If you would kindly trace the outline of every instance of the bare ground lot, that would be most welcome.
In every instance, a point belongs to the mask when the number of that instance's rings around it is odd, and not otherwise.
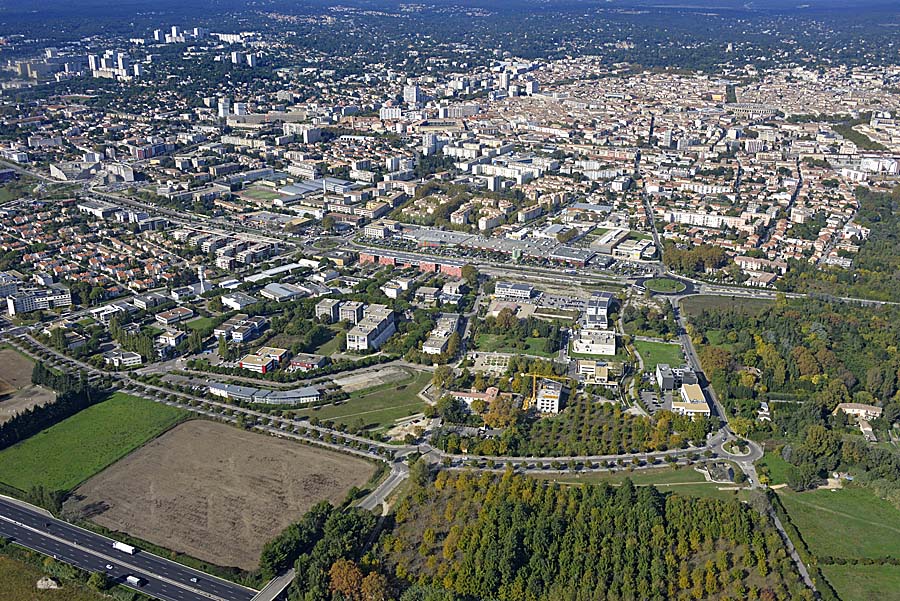
[[[363,372],[358,372],[345,376],[340,376],[333,378],[334,383],[341,387],[344,392],[351,393],[356,391],[412,378],[410,372],[402,368],[394,366],[376,366]]]
[[[33,364],[30,360],[19,353],[9,348],[0,349],[0,424],[10,420],[17,414],[28,409],[55,401],[55,393],[47,389],[30,384]]]
[[[374,474],[375,466],[363,460],[239,429],[222,424],[197,420],[183,423],[120,461],[79,487],[64,508],[66,514],[90,519],[96,523],[221,566],[233,566],[248,570],[256,569],[263,545],[319,501],[341,502],[352,486],[364,484]]]
[[[0,424],[10,420],[17,414],[37,406],[41,406],[55,401],[55,392],[42,387],[34,385],[28,385],[8,396],[4,396],[0,395]]]
[[[19,353],[9,348],[0,350],[0,392],[5,388],[4,383],[8,385],[9,388],[18,389],[31,384],[31,376],[33,368],[33,363],[28,359]]]

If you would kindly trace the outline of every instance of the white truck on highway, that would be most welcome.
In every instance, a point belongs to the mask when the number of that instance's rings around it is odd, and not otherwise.
[[[127,575],[125,579],[128,584],[138,588],[144,584],[144,580],[136,576],[132,575]]]
[[[117,550],[132,555],[136,553],[137,549],[130,545],[121,542],[115,541],[117,542],[113,542],[112,547]]]

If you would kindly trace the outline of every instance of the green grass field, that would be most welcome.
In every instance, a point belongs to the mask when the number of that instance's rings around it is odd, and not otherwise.
[[[865,600],[894,601],[900,601],[900,566],[882,565],[827,565],[821,567],[825,576],[842,600],[849,601]]]
[[[110,599],[110,597],[93,592],[86,588],[78,587],[69,582],[64,582],[60,589],[41,591],[35,588],[35,584],[44,574],[33,566],[9,557],[0,556],[0,599],[13,601],[101,601]]]
[[[767,451],[764,455],[762,459],[757,462],[757,469],[761,468],[760,473],[765,472],[768,476],[770,485],[786,484],[788,470],[790,466],[780,455],[772,451]]]
[[[352,426],[362,425],[365,429],[380,430],[389,428],[398,420],[422,412],[426,404],[417,395],[431,380],[431,372],[417,372],[407,379],[352,393],[349,399],[337,405],[328,405],[315,409],[307,409],[295,412],[299,415],[305,415]]]
[[[327,356],[339,351],[341,341],[345,336],[339,328],[330,328],[336,333],[333,337],[318,347],[313,352],[316,354]]]
[[[655,372],[656,365],[660,363],[664,364],[668,364],[674,367],[684,365],[684,360],[682,350],[679,344],[664,343],[656,342],[635,340],[633,343],[636,349],[643,359],[644,365],[644,370],[648,372]]]
[[[192,330],[203,330],[207,329],[211,330],[215,327],[216,323],[215,319],[211,317],[199,317],[190,321],[186,322],[187,327]]]
[[[785,489],[779,490],[780,497],[791,518],[814,555],[851,558],[878,557],[891,556],[900,558],[900,511],[862,487],[852,487],[836,490],[822,490],[800,493],[789,492]]]
[[[532,355],[543,357],[552,357],[556,356],[557,352],[547,352],[544,347],[545,339],[529,337],[524,340],[524,345],[518,349],[515,345],[516,341],[511,340],[504,336],[496,334],[489,334],[481,333],[476,338],[476,347],[478,351],[489,352],[514,353]]]
[[[719,490],[723,485],[706,481],[704,476],[692,468],[679,468],[664,467],[638,470],[632,472],[622,471],[613,473],[605,472],[579,474],[540,474],[533,476],[543,480],[552,480],[565,484],[595,484],[603,482],[615,485],[621,484],[627,477],[637,486],[653,485],[662,492],[672,492],[684,496],[698,496],[723,499],[743,499],[746,495],[745,491],[727,490]]]
[[[270,201],[283,196],[283,195],[270,188],[262,186],[252,186],[240,192],[239,195],[251,200],[262,201]]]
[[[704,310],[727,309],[735,308],[748,313],[758,313],[774,304],[773,300],[739,297],[740,296],[731,297],[698,295],[685,298],[681,301],[680,305],[685,315],[696,315],[700,313]]]
[[[652,278],[644,281],[644,286],[649,290],[654,292],[669,293],[675,293],[683,291],[686,287],[684,284],[676,280],[665,278]]]
[[[182,410],[117,392],[107,400],[90,407],[18,444],[0,452],[0,481],[24,491],[39,484],[50,490],[70,490],[184,419],[188,414]]]

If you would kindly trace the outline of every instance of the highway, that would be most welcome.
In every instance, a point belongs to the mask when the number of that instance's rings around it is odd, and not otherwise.
[[[123,585],[126,575],[134,575],[144,580],[145,584],[136,589],[165,601],[249,601],[257,594],[255,590],[211,576],[205,573],[143,551],[130,555],[112,548],[113,540],[48,516],[39,509],[4,498],[0,498],[0,535],[20,545],[45,554],[89,572],[105,572],[111,579]]]

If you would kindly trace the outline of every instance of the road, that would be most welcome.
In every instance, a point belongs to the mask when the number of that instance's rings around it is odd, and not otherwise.
[[[147,582],[137,590],[166,601],[249,601],[256,594],[255,590],[211,576],[205,573],[143,551],[130,555],[112,548],[113,540],[48,516],[42,510],[0,497],[0,535],[19,544],[90,572],[103,572],[122,585],[127,575],[135,575]]]
[[[409,468],[402,462],[399,461],[392,464],[390,473],[387,478],[383,481],[366,497],[358,504],[360,508],[371,511],[381,507],[390,493],[406,479],[409,475]]]

